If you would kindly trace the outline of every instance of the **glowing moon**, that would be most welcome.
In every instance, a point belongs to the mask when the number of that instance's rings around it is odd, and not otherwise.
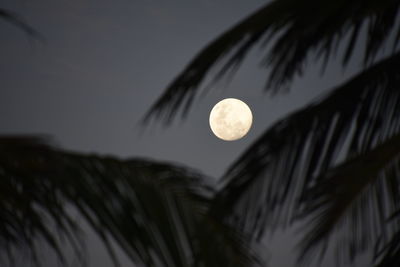
[[[232,98],[226,98],[216,104],[213,108],[210,113],[209,122],[212,132],[219,138],[227,141],[231,141],[239,139],[243,137],[247,134],[251,127],[253,118],[252,113],[249,107],[242,101],[238,99]]]

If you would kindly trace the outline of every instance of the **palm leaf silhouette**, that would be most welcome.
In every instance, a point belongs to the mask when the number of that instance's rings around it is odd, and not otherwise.
[[[280,88],[287,86],[296,74],[301,74],[308,59],[313,53],[317,59],[323,58],[327,63],[331,56],[335,54],[340,46],[346,47],[342,57],[343,65],[347,64],[354,50],[357,41],[366,37],[364,59],[365,64],[371,62],[386,42],[391,33],[395,34],[392,45],[396,49],[400,34],[400,29],[396,19],[399,7],[399,1],[393,0],[373,1],[375,0],[328,1],[306,0],[302,1],[290,0],[275,0],[261,8],[223,34],[204,48],[187,66],[169,86],[149,111],[145,118],[145,122],[153,117],[162,119],[167,123],[171,122],[178,111],[182,111],[182,117],[186,114],[199,90],[199,86],[211,69],[224,59],[225,61],[217,72],[216,79],[221,78],[226,72],[235,70],[240,64],[250,50],[258,43],[266,47],[271,42],[273,47],[267,51],[262,62],[264,66],[271,69],[266,89],[276,91]]]
[[[347,217],[352,217],[348,224],[364,233],[376,226],[383,232],[388,226],[384,220],[399,202],[396,195],[398,184],[399,173],[395,170],[391,175],[375,174],[384,167],[376,168],[367,180],[362,180],[363,172],[356,166],[366,157],[372,157],[384,146],[393,142],[390,138],[399,134],[400,121],[399,80],[400,55],[397,51],[400,32],[397,16],[400,2],[395,0],[379,1],[315,1],[276,0],[263,7],[213,41],[199,53],[170,85],[149,111],[145,119],[158,118],[169,124],[179,111],[184,117],[200,90],[202,82],[214,67],[220,64],[215,80],[236,69],[251,49],[257,44],[261,44],[267,51],[262,63],[271,70],[266,89],[274,93],[284,87],[289,87],[292,80],[296,75],[301,75],[309,58],[314,54],[316,61],[321,60],[326,64],[332,56],[341,51],[342,65],[346,66],[352,56],[357,43],[361,41],[364,49],[362,60],[365,66],[363,71],[312,104],[289,115],[273,125],[236,161],[223,177],[224,186],[218,194],[211,210],[218,216],[225,217],[232,224],[260,238],[267,226],[287,225],[300,218],[311,218],[313,227],[304,238],[301,247],[300,259],[305,259],[318,244],[324,247],[331,234]],[[349,235],[343,247],[347,258],[353,259],[357,253],[378,241],[376,236],[361,239],[357,232]],[[389,57],[377,62],[376,57],[390,40],[393,50]],[[382,190],[390,195],[383,200],[372,193],[359,196],[366,189],[376,192]],[[344,189],[344,199],[340,199],[336,191],[329,193],[328,182],[335,184],[338,189]],[[354,178],[339,183],[350,174],[343,171],[343,166],[351,166]],[[389,210],[381,213],[371,207],[379,204]],[[370,216],[374,217],[374,223],[368,224],[364,219]],[[385,155],[383,163],[394,160],[391,156]],[[336,172],[335,180],[329,176]],[[353,206],[362,206],[358,209],[352,209]],[[322,202],[312,202],[313,198]]]
[[[250,241],[231,228],[237,226],[258,237],[262,235],[265,225],[286,224],[302,218],[311,221],[309,233],[302,240],[300,258],[304,259],[319,245],[325,246],[334,231],[343,224],[358,230],[345,238],[343,248],[347,258],[352,259],[356,254],[377,241],[378,234],[384,245],[377,254],[378,266],[395,266],[399,258],[399,223],[389,224],[384,220],[398,208],[399,98],[399,79],[400,55],[396,52],[400,33],[397,17],[400,1],[390,0],[315,1],[276,0],[262,8],[223,34],[203,50],[172,83],[150,110],[145,119],[160,118],[169,124],[179,111],[184,116],[199,92],[200,85],[212,68],[221,62],[215,80],[236,69],[252,48],[258,43],[265,47],[273,42],[261,63],[272,71],[265,89],[274,92],[288,86],[294,77],[301,74],[309,58],[313,55],[327,63],[332,55],[343,48],[342,59],[343,66],[347,65],[359,40],[363,40],[365,47],[363,59],[366,69],[321,99],[277,122],[232,166],[224,177],[225,185],[212,204],[209,191],[198,184],[200,176],[178,167],[138,159],[122,161],[118,159],[72,153],[58,150],[31,139],[2,139],[1,175],[5,177],[2,210],[4,219],[0,228],[3,232],[2,244],[18,245],[21,240],[34,248],[33,237],[39,235],[62,257],[58,241],[43,219],[43,212],[75,244],[73,232],[78,228],[61,203],[72,203],[108,245],[113,238],[134,261],[147,266],[218,266],[223,264],[242,266],[258,261],[247,247]],[[392,36],[393,55],[377,63],[375,58]],[[16,17],[0,11],[0,16],[17,25],[23,26]],[[146,210],[144,203],[151,203],[151,211]],[[373,162],[365,171],[365,162]],[[376,214],[376,206],[384,210]],[[374,218],[370,224],[365,218]],[[370,229],[380,229],[376,234]],[[134,212],[126,214],[126,209]]]
[[[399,218],[395,218],[397,223],[386,224],[386,220],[400,208],[399,196],[400,192],[400,183],[398,174],[400,170],[400,135],[396,135],[377,147],[354,158],[322,174],[314,186],[308,189],[302,196],[297,207],[300,209],[300,217],[305,217],[310,231],[305,234],[300,245],[301,250],[300,259],[305,260],[305,256],[312,256],[309,252],[318,248],[325,248],[334,231],[340,226],[342,235],[335,233],[335,238],[340,245],[338,253],[344,258],[352,260],[360,252],[364,251],[372,245],[376,244],[380,238],[382,243],[400,229]]]
[[[276,123],[271,127],[234,163],[224,176],[225,186],[218,195],[216,205],[236,207],[238,222],[244,228],[258,236],[262,235],[265,225],[280,223],[280,225],[288,223],[293,216],[293,205],[309,186],[315,183],[319,176],[339,162],[364,152],[368,151],[394,134],[399,132],[400,122],[400,91],[396,88],[400,81],[400,76],[397,70],[400,66],[400,55],[397,54],[367,69],[347,82],[333,90],[326,96],[310,105],[291,114]]]
[[[400,262],[400,230],[396,230],[398,231],[391,235],[389,239],[385,242],[381,242],[380,246],[377,246],[375,256],[375,261],[377,262],[376,267],[394,267],[399,266]],[[399,223],[400,211],[397,211],[391,218],[390,222],[398,225]]]
[[[0,140],[0,174],[1,178],[0,205],[0,244],[12,262],[14,249],[26,245],[33,250],[34,257],[38,239],[42,240],[56,252],[62,263],[67,263],[63,254],[62,243],[55,230],[61,233],[78,254],[81,250],[79,239],[79,228],[67,207],[75,208],[96,232],[107,247],[114,261],[118,265],[111,242],[113,239],[138,266],[219,266],[223,263],[233,266],[247,266],[259,263],[258,259],[250,248],[246,237],[207,215],[212,190],[202,182],[204,176],[186,168],[142,159],[121,160],[111,157],[102,157],[94,155],[86,155],[59,150],[44,143],[43,140],[31,137],[3,136]],[[40,261],[34,258],[35,264],[40,265]]]

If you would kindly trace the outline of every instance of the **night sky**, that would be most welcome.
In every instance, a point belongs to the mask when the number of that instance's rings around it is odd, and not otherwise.
[[[168,129],[156,121],[146,127],[140,126],[139,122],[150,107],[172,80],[201,48],[231,26],[266,2],[259,0],[236,1],[228,0],[115,0],[46,0],[26,1],[4,0],[0,6],[13,10],[41,34],[42,38],[35,40],[10,24],[0,20],[1,41],[0,60],[1,85],[0,96],[0,134],[45,134],[51,136],[56,144],[62,148],[85,152],[92,152],[123,157],[143,157],[180,163],[194,168],[217,179],[226,169],[271,123],[313,99],[357,70],[357,62],[353,63],[344,73],[335,61],[329,66],[323,78],[319,77],[319,65],[309,67],[305,77],[295,80],[290,92],[271,97],[261,92],[269,72],[258,67],[261,50],[254,50],[230,83],[223,81],[215,85],[207,95],[196,101],[185,121],[178,119]],[[233,142],[226,142],[216,138],[211,132],[208,125],[208,116],[213,104],[226,97],[234,97],[245,101],[252,110],[254,118],[253,126],[246,138]],[[292,248],[295,241],[291,235],[276,234],[274,241],[266,240],[266,254],[270,259],[270,266],[294,266],[295,252]],[[101,267],[110,266],[110,262],[98,240],[89,234],[88,243],[91,266]],[[327,263],[323,266],[335,266]]]

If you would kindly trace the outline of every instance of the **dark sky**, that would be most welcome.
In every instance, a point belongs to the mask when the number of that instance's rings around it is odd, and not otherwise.
[[[232,81],[226,87],[224,82],[214,87],[212,92],[195,103],[187,119],[166,128],[156,125],[144,129],[138,126],[138,122],[167,85],[202,47],[229,27],[265,3],[260,0],[197,0],[42,0],[28,1],[4,0],[1,7],[14,10],[43,36],[43,41],[34,41],[13,26],[0,20],[0,59],[1,86],[0,95],[0,134],[37,133],[51,135],[60,147],[81,151],[115,155],[123,157],[140,156],[181,163],[196,168],[209,175],[218,178],[235,158],[273,122],[295,108],[300,106],[344,78],[343,73],[334,63],[329,67],[323,79],[318,78],[317,67],[311,67],[304,79],[295,81],[291,92],[271,98],[262,94],[262,88],[269,72],[258,68],[261,50],[255,50]],[[245,138],[234,142],[224,142],[213,136],[209,129],[208,120],[209,111],[216,102],[225,97],[236,97],[246,102],[253,111],[254,121],[253,127]],[[293,242],[293,238],[278,234],[275,242],[266,241],[272,266],[291,266],[295,253],[286,243]],[[104,254],[98,252],[99,246],[93,237],[89,237],[89,243],[92,266],[101,267],[110,266]],[[355,70],[350,68],[345,77]]]

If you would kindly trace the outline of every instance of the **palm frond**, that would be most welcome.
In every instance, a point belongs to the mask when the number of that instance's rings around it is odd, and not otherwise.
[[[385,242],[380,242],[382,246],[377,246],[375,256],[376,267],[396,267],[400,265],[400,229],[389,237],[389,241]],[[400,225],[400,211],[398,211],[391,217],[390,223],[395,223],[393,224]]]
[[[270,127],[240,158],[233,163],[225,175],[223,180],[225,184],[216,199],[214,208],[218,211],[226,211],[225,215],[248,232],[252,232],[256,236],[261,236],[267,224],[273,227],[278,223],[283,226],[289,223],[296,213],[295,204],[308,188],[315,183],[318,176],[340,162],[368,151],[400,131],[400,91],[397,86],[400,82],[400,75],[398,71],[400,64],[400,53],[389,58],[381,61],[332,91],[326,96],[310,105],[290,114]],[[226,207],[233,207],[229,211]]]
[[[136,264],[147,266],[221,266],[222,262],[235,266],[248,266],[259,261],[250,248],[246,237],[207,215],[208,208],[213,191],[202,182],[204,176],[192,170],[178,166],[141,159],[122,160],[111,157],[104,157],[67,152],[49,146],[37,139],[26,137],[0,137],[0,244],[2,248],[17,248],[22,245],[27,245],[34,250],[37,238],[45,241],[58,255],[64,264],[62,243],[56,234],[55,229],[69,238],[70,244],[79,252],[81,247],[76,240],[79,227],[68,211],[67,206],[72,207],[78,211],[104,242],[116,264],[119,264],[110,241],[114,240]]]
[[[379,239],[393,235],[393,230],[400,231],[400,225],[391,225],[387,223],[387,219],[400,208],[399,196],[400,192],[400,133],[377,147],[354,158],[322,174],[317,180],[316,184],[304,192],[297,207],[300,211],[300,219],[305,219],[306,231],[299,246],[301,250],[300,259],[305,262],[316,257],[312,252],[318,251],[328,246],[328,239],[338,243],[338,258],[353,261],[355,256],[373,247]]]
[[[184,117],[199,91],[199,86],[213,67],[225,58],[225,62],[216,74],[216,80],[222,77],[225,73],[236,69],[246,56],[249,51],[258,43],[274,42],[262,61],[264,66],[271,69],[267,89],[278,90],[282,87],[287,86],[296,74],[301,74],[308,59],[313,52],[317,59],[325,58],[325,63],[335,53],[339,46],[346,46],[342,59],[345,66],[348,62],[359,39],[363,39],[366,34],[364,62],[371,62],[383,46],[391,33],[397,34],[392,45],[396,48],[400,35],[400,28],[396,20],[400,2],[396,0],[387,0],[377,1],[371,0],[331,1],[303,0],[275,0],[261,8],[220,36],[204,48],[187,66],[167,88],[163,94],[154,104],[144,119],[146,121],[153,117],[162,119],[168,124],[179,110]]]

